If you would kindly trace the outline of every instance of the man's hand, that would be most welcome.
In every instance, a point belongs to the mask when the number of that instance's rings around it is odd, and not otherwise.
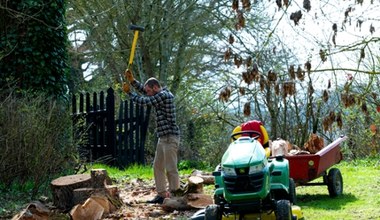
[[[124,82],[123,84],[123,88],[122,88],[125,93],[130,93],[131,89],[130,88],[129,83]]]
[[[126,77],[128,81],[132,83],[134,81],[135,81],[134,77],[131,70],[127,69],[124,74],[125,74],[125,78]]]

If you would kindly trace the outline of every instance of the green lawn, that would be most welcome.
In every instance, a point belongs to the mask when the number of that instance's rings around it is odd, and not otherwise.
[[[340,169],[343,177],[344,187],[342,196],[335,198],[330,198],[328,193],[327,186],[301,186],[296,188],[297,194],[297,205],[301,207],[305,220],[348,220],[353,219],[357,220],[368,219],[380,219],[380,159],[367,159],[354,162],[350,162],[344,161],[334,167]],[[5,191],[0,189],[0,219],[7,219],[12,216],[29,202],[28,193],[16,187],[11,187]],[[152,179],[153,174],[151,166],[132,166],[125,170],[121,170],[98,164],[88,168],[105,168],[110,176],[120,182],[129,181],[137,178],[148,179]],[[205,192],[212,194],[214,187],[208,184],[205,188]],[[181,175],[190,174],[191,170],[180,170]],[[321,181],[320,178],[315,181]]]
[[[343,195],[336,198],[330,198],[328,194],[327,186],[301,186],[296,188],[298,204],[302,209],[305,219],[316,219],[320,220],[324,219],[328,220],[337,219],[335,220],[360,219],[380,219],[380,163],[379,159],[354,162],[343,162],[335,166],[335,167],[340,169],[343,179]],[[316,181],[321,181],[321,179],[317,179]]]

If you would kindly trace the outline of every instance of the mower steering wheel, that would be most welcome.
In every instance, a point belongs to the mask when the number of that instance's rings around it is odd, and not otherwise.
[[[235,137],[239,135],[245,134],[249,135],[250,138],[258,139],[261,135],[261,133],[257,131],[253,130],[247,130],[245,131],[236,132],[232,134],[231,133],[231,137],[234,141],[238,138]]]

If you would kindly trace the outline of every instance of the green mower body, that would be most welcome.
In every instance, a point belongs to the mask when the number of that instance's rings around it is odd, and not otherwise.
[[[276,215],[276,219],[293,219],[292,210],[291,206],[295,201],[295,187],[294,182],[289,176],[289,165],[288,160],[283,157],[267,158],[263,147],[257,139],[247,136],[243,136],[231,143],[227,150],[224,154],[220,163],[213,173],[215,178],[214,205],[206,208],[205,219],[222,219],[222,216],[227,216],[231,214],[237,214],[241,216],[252,213],[269,213],[274,212]]]

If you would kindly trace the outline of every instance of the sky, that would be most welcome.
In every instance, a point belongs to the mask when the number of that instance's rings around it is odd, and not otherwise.
[[[354,0],[330,0],[310,1],[311,7],[311,11],[306,11],[303,7],[303,0],[293,0],[287,9],[283,8],[279,9],[274,1],[267,1],[269,12],[273,14],[275,20],[279,20],[284,12],[288,15],[281,19],[275,34],[282,36],[281,39],[288,41],[288,45],[294,48],[301,62],[305,63],[307,60],[311,60],[312,69],[316,68],[321,69],[330,69],[332,66],[336,68],[357,68],[357,63],[359,56],[359,52],[341,52],[329,57],[328,61],[322,63],[319,54],[321,48],[325,49],[330,48],[331,52],[339,51],[346,46],[354,44],[365,39],[374,38],[380,38],[380,0],[373,0],[373,4],[368,0],[364,0],[362,4],[356,4]],[[299,10],[302,12],[302,17],[297,26],[290,18],[290,14]],[[336,47],[332,41],[334,33],[332,28],[333,24],[337,24],[336,43]],[[379,43],[370,46],[372,52],[379,54],[380,52]],[[322,84],[332,77],[325,73],[325,75],[320,77]],[[339,76],[342,81],[345,81],[347,72],[342,72]],[[348,13],[347,22],[344,22],[345,18],[345,12],[350,8]],[[369,33],[371,24],[375,30],[374,34]],[[355,77],[361,77],[366,78],[366,75],[359,74]],[[363,21],[360,26],[358,21]],[[366,51],[367,57],[369,57],[367,49]],[[380,72],[378,68],[376,72]]]
[[[310,0],[311,10],[307,12],[303,7],[303,0],[292,0],[288,8],[283,7],[279,9],[275,0],[262,0],[268,13],[272,16],[275,23],[279,22],[275,32],[281,39],[283,39],[292,50],[299,58],[300,63],[304,63],[309,59],[312,65],[312,69],[329,69],[333,66],[336,68],[357,68],[358,53],[346,52],[331,56],[327,62],[321,62],[319,53],[322,44],[324,49],[330,48],[331,51],[339,51],[341,48],[367,38],[380,38],[380,0],[363,0],[363,4],[356,4],[354,0],[320,0],[316,1]],[[87,63],[82,66],[83,69],[87,68],[84,74],[86,81],[91,79],[91,72],[98,67]],[[82,43],[85,37],[84,33],[77,33],[76,35],[72,34],[69,35],[70,40],[77,39],[74,43],[78,46]],[[290,14],[299,10],[302,10],[302,17],[297,26],[290,18]],[[338,30],[336,37],[336,47],[332,42],[333,31],[332,28],[333,23],[337,24]],[[322,86],[326,81],[332,77],[325,73],[318,76]],[[350,12],[346,23],[343,23],[345,16],[345,12],[348,8],[352,8]],[[375,46],[372,50],[376,53],[380,54],[380,48]],[[339,75],[343,82],[346,77],[346,72]],[[374,26],[375,32],[370,34],[370,25]],[[358,24],[358,20],[364,21],[359,28]],[[360,76],[365,78],[367,76]]]

